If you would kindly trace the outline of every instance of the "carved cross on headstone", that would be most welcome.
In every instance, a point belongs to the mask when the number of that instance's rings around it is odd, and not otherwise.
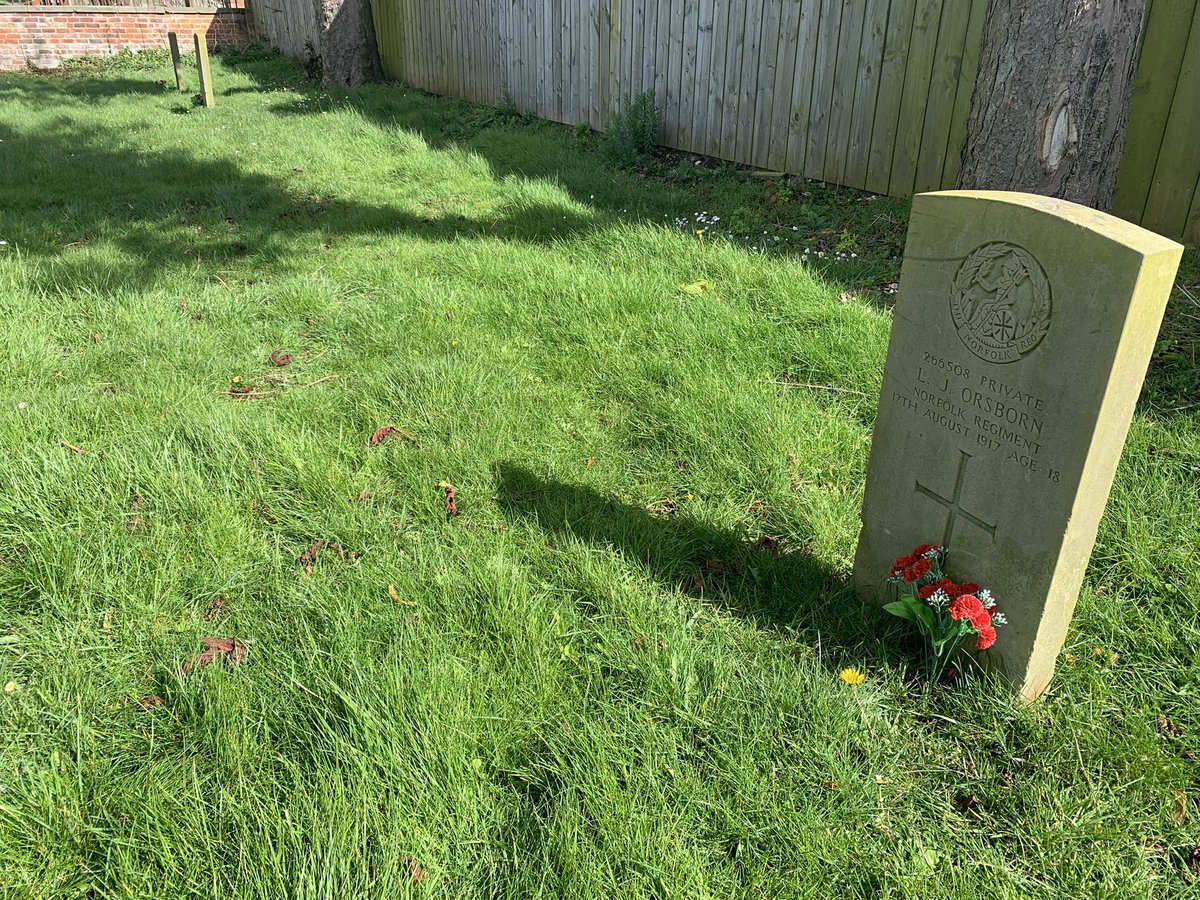
[[[948,516],[942,540],[942,547],[951,547],[954,528],[956,519],[960,516],[988,533],[994,541],[996,527],[961,509],[960,500],[967,465],[972,456],[960,449],[960,459],[952,497],[946,498],[918,482],[915,482],[915,491],[933,499],[948,510]]]

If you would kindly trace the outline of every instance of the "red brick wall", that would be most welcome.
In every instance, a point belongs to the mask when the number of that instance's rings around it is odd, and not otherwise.
[[[40,68],[57,68],[63,60],[87,55],[110,56],[124,49],[167,49],[167,32],[174,31],[180,35],[181,52],[191,52],[193,32],[205,34],[209,47],[241,46],[250,42],[244,8],[226,8],[199,10],[180,7],[22,6],[0,5],[0,70],[23,69],[30,63]]]

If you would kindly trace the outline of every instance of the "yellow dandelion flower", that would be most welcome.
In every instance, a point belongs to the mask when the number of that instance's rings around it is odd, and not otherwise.
[[[15,692],[19,688],[18,684],[14,681],[9,680],[5,685],[3,690],[7,693],[11,693]]]
[[[846,683],[853,686],[861,685],[866,680],[866,676],[856,668],[850,667],[842,670],[839,674],[839,678]]]
[[[697,236],[701,236],[705,233],[705,229],[697,229],[695,233],[696,233]]]

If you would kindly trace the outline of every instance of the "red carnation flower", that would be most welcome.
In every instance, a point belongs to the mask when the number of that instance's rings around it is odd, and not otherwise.
[[[926,584],[928,585],[921,586],[918,591],[918,596],[923,600],[928,600],[937,590],[937,586],[934,584]]]
[[[922,544],[913,550],[912,556],[917,557],[921,557],[926,553],[936,548],[932,545],[926,544]]]
[[[947,578],[942,578],[935,583],[935,587],[941,590],[953,599],[966,592],[961,587],[951,580]]]
[[[980,634],[976,646],[976,650],[986,650],[995,644],[996,640],[996,631],[990,624],[980,630]]]
[[[917,561],[917,557],[912,555],[908,555],[897,558],[894,563],[893,571],[899,572],[911,566]]]
[[[981,587],[981,586],[975,583],[965,583],[960,587],[963,593],[977,594]]]
[[[982,634],[988,629],[992,629],[991,616],[987,609],[981,608],[979,612],[973,613],[969,617],[972,625]]]
[[[905,569],[902,575],[906,583],[910,584],[918,580],[923,577],[931,570],[932,566],[928,559],[918,559]]]
[[[952,601],[948,608],[949,615],[955,620],[969,619],[973,620],[974,616],[980,612],[986,613],[977,597],[970,594],[963,594]]]

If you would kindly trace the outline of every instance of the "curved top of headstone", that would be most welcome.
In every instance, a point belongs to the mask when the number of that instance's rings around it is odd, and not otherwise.
[[[1058,220],[1077,225],[1112,241],[1147,255],[1174,249],[1183,249],[1181,244],[1110,214],[1066,200],[1021,192],[978,190],[949,190],[930,192],[917,196],[971,199],[1024,208],[1051,216]]]

